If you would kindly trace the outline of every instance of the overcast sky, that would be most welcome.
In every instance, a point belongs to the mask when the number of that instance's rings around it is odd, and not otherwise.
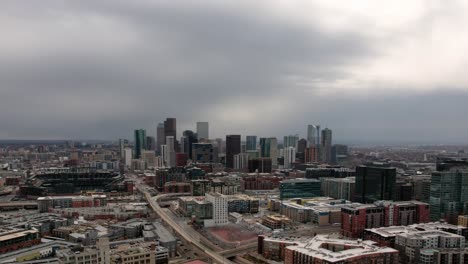
[[[209,121],[211,137],[220,137],[226,134],[253,134],[261,136],[305,135],[307,123],[320,124],[333,130],[335,142],[421,142],[444,143],[468,142],[468,1],[422,0],[354,0],[219,1],[89,0],[72,1],[44,0],[39,1],[1,0],[0,5],[0,139],[104,139],[131,138],[133,128],[147,128],[152,134],[156,124],[168,117],[177,117],[179,134],[186,129],[195,129],[195,121]]]

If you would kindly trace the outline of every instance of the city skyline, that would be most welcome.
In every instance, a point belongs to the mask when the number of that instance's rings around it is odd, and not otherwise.
[[[4,41],[0,49],[0,77],[2,81],[0,101],[0,139],[115,139],[127,137],[134,128],[154,129],[154,123],[168,116],[177,116],[179,130],[194,129],[193,122],[210,121],[211,138],[222,137],[227,134],[258,135],[282,137],[291,133],[304,133],[304,124],[311,123],[333,128],[336,138],[345,143],[362,142],[387,143],[468,143],[468,123],[463,121],[468,110],[468,77],[463,73],[468,39],[465,27],[468,4],[461,1],[362,1],[353,4],[336,1],[284,1],[259,3],[219,2],[202,1],[198,4],[182,2],[155,3],[151,1],[85,1],[76,3],[48,0],[33,4],[7,0],[0,3],[0,30]]]

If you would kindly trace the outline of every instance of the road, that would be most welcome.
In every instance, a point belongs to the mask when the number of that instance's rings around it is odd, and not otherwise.
[[[206,246],[201,243],[196,237],[194,237],[184,229],[179,226],[171,217],[169,217],[163,208],[160,207],[157,201],[162,198],[169,195],[165,194],[152,197],[146,188],[137,182],[136,186],[141,193],[143,193],[148,203],[155,213],[160,216],[162,220],[168,224],[178,235],[188,242],[190,241],[192,245],[201,250],[212,259],[214,263],[218,263],[219,264],[223,263],[230,264],[234,264],[234,262],[230,261],[220,254],[210,249]]]

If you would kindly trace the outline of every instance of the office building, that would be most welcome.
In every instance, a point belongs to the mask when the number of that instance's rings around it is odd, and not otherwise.
[[[154,151],[156,150],[156,143],[155,138],[151,136],[147,136],[146,139],[146,148],[144,149]]]
[[[119,155],[121,160],[123,161],[125,158],[125,150],[124,152],[125,144],[125,140],[123,139],[119,139]]]
[[[131,148],[125,148],[124,151],[124,162],[126,167],[129,168],[131,167],[133,154],[132,152],[133,152]]]
[[[246,151],[256,151],[257,149],[257,136],[246,136]]]
[[[298,145],[299,137],[296,133],[296,135],[292,135],[284,136],[283,143],[283,148],[285,149],[289,147],[292,147],[297,149]]]
[[[248,169],[248,165],[249,155],[245,153],[241,153],[234,155],[234,169],[242,171]]]
[[[134,131],[134,158],[136,159],[140,159],[141,157],[142,150],[145,150],[146,148],[146,131],[143,129],[139,129]]]
[[[217,152],[211,143],[195,143],[193,144],[192,145],[192,156],[191,158],[193,163],[213,163],[218,162],[217,153]]]
[[[321,139],[321,143],[319,152],[321,155],[321,161],[325,163],[331,163],[332,161],[332,130],[326,128],[320,133],[322,134]]]
[[[356,169],[356,175],[355,196],[354,201],[362,203],[371,203],[380,200],[395,200],[396,172],[396,168],[381,167],[361,166],[357,166]]]
[[[161,145],[164,145],[165,143],[165,132],[164,125],[163,123],[159,123],[157,126],[156,131],[156,145],[157,149],[156,149],[158,154],[161,155],[162,153],[161,149]]]
[[[317,146],[321,145],[320,144],[320,126],[318,125],[308,125],[307,130],[307,135],[308,147]]]
[[[218,193],[206,193],[205,197],[208,202],[212,203],[213,207],[213,218],[208,220],[205,220],[205,227],[216,226],[220,226],[228,224],[228,200],[226,196]]]
[[[166,166],[170,167],[174,167],[175,165],[175,149],[174,144],[175,144],[173,136],[166,136],[166,142],[165,149],[166,153],[165,154],[166,162]]]
[[[468,195],[468,162],[465,160],[446,159],[437,161],[437,171],[433,172],[431,177],[430,198],[429,202],[431,207],[431,221],[438,221],[442,219],[450,223],[456,223],[457,221],[458,215],[467,213]]]
[[[143,150],[141,156],[142,156],[141,158],[146,164],[146,168],[155,168],[156,161],[154,160],[156,159],[155,152],[151,150]]]
[[[250,158],[248,161],[248,171],[251,173],[255,172],[262,173],[271,173],[272,171],[272,162],[271,158]]]
[[[166,118],[166,119],[164,122],[164,128],[165,142],[163,143],[167,144],[167,138],[168,136],[172,136],[175,139],[177,137],[176,128],[176,118]]]
[[[307,148],[307,140],[303,138],[298,141],[297,153],[304,153],[306,148]]]
[[[342,199],[350,201],[354,198],[355,186],[355,177],[348,177],[346,178],[321,178],[321,194],[324,196],[331,197],[337,199]]]
[[[226,138],[226,167],[229,168],[234,168],[234,155],[241,153],[241,136],[239,135],[227,135]]]
[[[317,197],[321,195],[321,184],[319,180],[314,179],[296,178],[297,179],[285,180],[280,182],[280,199],[303,198]]]
[[[334,164],[338,164],[343,162],[346,161],[346,160],[348,156],[348,146],[346,145],[335,144],[332,148],[332,156],[331,163]]]
[[[285,169],[289,169],[292,168],[292,164],[296,161],[296,148],[292,147],[288,147],[284,149],[284,167]]]
[[[272,163],[272,167],[276,168],[278,164],[278,148],[277,139],[273,137],[269,138],[260,138],[260,143],[259,141],[260,147],[260,156],[263,158],[270,158]]]
[[[196,131],[198,138],[198,140],[203,140],[201,139],[208,140],[209,138],[209,123],[207,122],[197,122],[196,125]]]
[[[192,157],[192,150],[193,146],[191,146],[195,143],[198,143],[197,135],[192,131],[191,130],[187,130],[183,132],[183,137],[181,140],[182,153],[183,152],[185,153],[189,156],[187,157]]]

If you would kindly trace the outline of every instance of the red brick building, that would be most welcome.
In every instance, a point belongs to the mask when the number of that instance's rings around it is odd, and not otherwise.
[[[371,204],[351,204],[341,209],[342,221],[341,219],[342,234],[347,237],[354,238],[361,238],[365,229],[402,225],[408,225],[420,223],[425,223],[429,222],[429,204],[416,201],[394,202],[382,201]]]

